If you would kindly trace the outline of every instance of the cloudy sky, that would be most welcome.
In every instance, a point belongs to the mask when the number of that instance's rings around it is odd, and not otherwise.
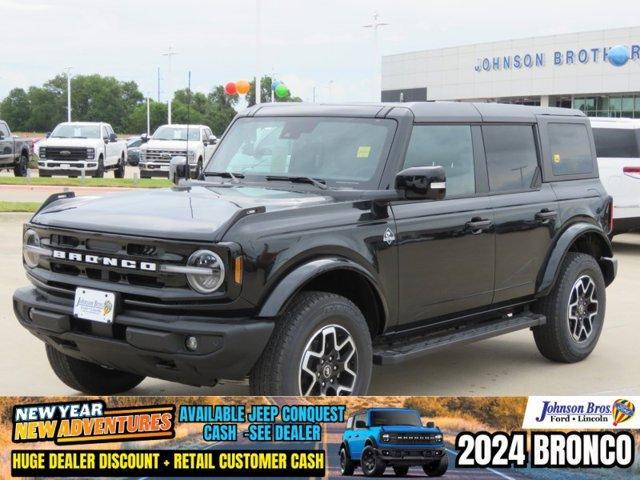
[[[295,95],[311,101],[315,86],[318,101],[365,101],[373,99],[375,88],[374,44],[372,31],[361,26],[371,22],[374,12],[378,11],[381,21],[390,24],[379,29],[379,49],[382,54],[533,36],[640,25],[640,2],[636,0],[537,0],[533,2],[488,0],[320,0],[259,0],[261,7],[261,31],[260,54],[263,70],[284,81]],[[186,87],[187,73],[191,69],[193,89],[207,91],[214,85],[251,77],[256,69],[256,0],[103,1],[83,0],[0,0],[0,13],[2,17],[0,65],[0,99],[12,88],[41,84],[71,65],[75,74],[97,73],[137,82],[143,92],[155,98],[157,94],[157,67],[161,68],[162,99],[167,95],[167,59],[160,54],[171,46],[178,52],[173,61],[173,87]]]

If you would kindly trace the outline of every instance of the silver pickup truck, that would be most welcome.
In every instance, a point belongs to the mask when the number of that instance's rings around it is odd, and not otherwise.
[[[15,176],[20,177],[27,175],[27,169],[30,155],[32,151],[32,140],[13,136],[6,121],[0,120],[0,170],[5,169],[13,169]]]

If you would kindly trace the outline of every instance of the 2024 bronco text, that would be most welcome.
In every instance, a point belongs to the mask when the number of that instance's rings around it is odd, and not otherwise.
[[[557,362],[577,362],[591,353],[603,328],[607,287],[617,274],[609,238],[612,202],[599,181],[593,138],[587,118],[575,110],[472,103],[411,103],[368,105],[260,105],[236,116],[198,181],[181,180],[175,187],[88,199],[63,193],[48,200],[24,227],[24,262],[31,285],[14,293],[14,309],[20,323],[44,342],[52,370],[69,386],[85,393],[104,394],[128,391],[148,376],[196,385],[213,385],[220,379],[247,379],[253,394],[345,395],[366,393],[374,364],[394,364],[448,346],[529,328],[542,355]]]

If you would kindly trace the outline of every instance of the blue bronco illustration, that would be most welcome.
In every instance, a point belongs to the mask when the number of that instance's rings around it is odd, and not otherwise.
[[[340,448],[340,462],[342,475],[352,475],[359,465],[365,476],[381,476],[388,466],[392,466],[396,475],[401,476],[407,475],[410,467],[420,465],[427,476],[432,477],[443,476],[448,469],[448,459],[441,430],[432,422],[428,422],[424,427],[417,411],[403,408],[371,408],[356,413],[349,417]]]

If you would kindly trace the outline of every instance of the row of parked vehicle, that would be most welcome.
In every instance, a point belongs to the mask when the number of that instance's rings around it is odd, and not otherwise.
[[[107,170],[113,170],[116,178],[123,177],[125,164],[139,167],[141,178],[168,177],[171,158],[178,156],[186,157],[189,165],[191,176],[197,178],[216,147],[218,140],[206,125],[162,125],[150,136],[144,134],[120,142],[110,124],[102,122],[81,122],[61,123],[45,138],[33,145],[31,140],[13,136],[6,122],[0,120],[0,169],[12,168],[16,176],[26,176],[29,157],[32,152],[38,157],[38,165],[41,178],[54,175],[81,176],[83,169],[86,175],[102,177]],[[640,230],[640,120],[617,118],[591,118],[598,160],[600,177],[606,189],[614,197],[614,234]]]
[[[49,177],[53,175],[76,177],[83,174],[95,177],[103,177],[106,171],[113,170],[115,178],[123,178],[126,164],[140,167],[140,177],[147,178],[161,176],[168,177],[170,159],[177,156],[186,157],[193,179],[199,176],[206,161],[210,158],[217,143],[217,139],[206,125],[187,125],[177,124],[160,126],[151,137],[145,134],[125,140],[119,140],[110,124],[103,122],[65,122],[56,126],[54,130],[34,145],[33,150],[37,158],[40,177]]]

